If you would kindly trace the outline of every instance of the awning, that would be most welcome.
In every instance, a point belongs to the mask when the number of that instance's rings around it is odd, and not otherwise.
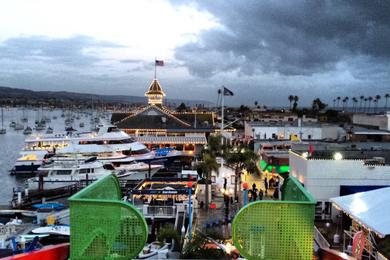
[[[175,136],[136,136],[135,139],[139,142],[146,144],[207,144],[207,140],[205,136],[199,137],[176,136]]]
[[[390,222],[389,218],[390,214],[390,188],[384,188],[380,189],[357,193],[350,195],[332,198],[330,200],[334,206],[347,214],[361,225],[374,232],[381,237],[383,237],[390,234]]]

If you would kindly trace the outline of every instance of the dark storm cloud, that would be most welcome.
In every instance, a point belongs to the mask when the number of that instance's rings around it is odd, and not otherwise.
[[[74,66],[88,66],[100,61],[100,58],[92,52],[88,52],[88,49],[95,48],[117,48],[121,47],[120,45],[102,41],[98,41],[90,37],[84,36],[75,36],[70,38],[58,39],[36,36],[29,37],[11,38],[0,44],[0,59],[8,59],[14,61],[24,61],[28,62],[35,61],[44,61],[49,63]]]
[[[338,63],[348,61],[352,57],[361,57],[360,64],[365,67],[374,64],[389,68],[390,48],[390,1],[259,1],[234,1],[219,0],[196,2],[199,8],[207,11],[214,15],[218,21],[224,28],[213,29],[202,32],[198,41],[176,48],[174,56],[185,64],[192,74],[204,77],[209,77],[220,72],[233,71],[246,75],[275,72],[284,75],[310,75],[335,70]]]

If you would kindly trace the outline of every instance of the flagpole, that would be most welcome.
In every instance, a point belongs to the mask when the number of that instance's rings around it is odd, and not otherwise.
[[[222,94],[221,101],[221,149],[223,145],[224,131],[224,86],[222,86],[221,91],[221,96]],[[221,170],[222,172],[223,165],[224,161],[223,163],[223,156],[221,159]]]
[[[154,68],[155,66],[154,71],[154,79],[156,79],[156,58],[155,56]]]

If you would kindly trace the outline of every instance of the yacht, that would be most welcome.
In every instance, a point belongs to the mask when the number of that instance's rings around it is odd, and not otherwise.
[[[63,133],[47,134],[32,136],[25,140],[25,146],[22,151],[23,156],[34,154],[38,159],[35,161],[28,161],[23,166],[23,160],[18,159],[17,164],[25,173],[29,174],[34,173],[33,169],[28,168],[33,164],[35,169],[37,165],[41,165],[43,161],[54,154],[72,159],[76,155],[85,157],[96,156],[98,160],[113,163],[118,167],[119,166],[136,162],[142,162],[166,166],[166,164],[188,156],[182,152],[171,149],[170,150],[164,149],[156,151],[150,151],[145,145],[138,142],[133,138],[113,125],[100,125],[97,132],[87,132],[71,131]],[[12,172],[18,176],[18,170],[15,166]],[[42,157],[42,151],[46,154]]]
[[[95,161],[90,162],[88,161],[71,161],[67,162],[55,162],[41,166],[38,170],[41,173],[47,175],[43,177],[43,188],[46,190],[56,189],[66,187],[84,181],[90,181],[92,182],[102,177],[112,173],[110,170],[106,170],[101,162]],[[30,190],[39,190],[39,177],[29,178],[26,182],[26,186]]]
[[[20,153],[20,157],[16,162],[14,167],[11,171],[11,174],[20,175],[35,175],[35,172],[40,165],[42,165],[43,161],[57,152],[60,154],[84,154],[89,157],[94,155],[94,153],[113,152],[121,153],[114,156],[121,156],[114,159],[122,159],[131,162],[139,156],[153,154],[144,145],[137,142],[125,133],[117,129],[116,126],[108,125],[100,125],[98,132],[86,132],[72,131],[49,134],[42,134],[32,135],[25,140],[25,145]],[[130,159],[125,159],[134,153],[134,158]],[[60,151],[65,148],[68,149]]]

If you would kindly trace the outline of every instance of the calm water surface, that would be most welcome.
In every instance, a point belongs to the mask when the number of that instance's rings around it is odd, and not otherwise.
[[[4,126],[7,130],[6,135],[0,135],[0,205],[8,204],[11,199],[13,187],[23,187],[25,179],[9,175],[9,172],[12,168],[16,160],[19,156],[19,152],[23,147],[26,136],[23,134],[23,130],[19,131],[16,131],[8,126],[11,121],[19,122],[23,116],[28,116],[28,123],[23,123],[26,128],[27,125],[33,128],[35,127],[35,120],[41,119],[42,115],[51,119],[51,122],[46,124],[47,128],[49,126],[53,128],[55,132],[59,132],[64,131],[65,125],[65,118],[61,118],[62,110],[47,110],[43,109],[31,110],[24,110],[20,108],[16,108],[8,109],[4,108]],[[90,115],[83,113],[79,113],[73,112],[74,115],[80,115],[80,120],[74,119],[73,128],[86,131],[90,131]],[[79,122],[84,122],[85,126],[84,128],[79,128]],[[34,131],[33,135],[41,133],[45,133],[45,131]],[[58,119],[52,119],[55,115]],[[0,128],[1,126],[1,120],[0,122]]]

